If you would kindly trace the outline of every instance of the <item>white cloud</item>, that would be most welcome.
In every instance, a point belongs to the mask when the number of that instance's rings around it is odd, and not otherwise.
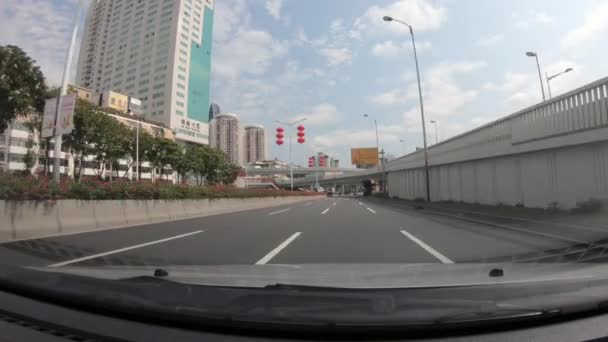
[[[76,13],[75,0],[56,2],[45,0],[1,0],[0,5],[0,45],[16,45],[25,50],[27,54],[33,58],[41,68],[45,76],[50,84],[58,85],[61,81],[63,67]],[[77,65],[75,57],[73,65]]]
[[[608,2],[603,2],[588,12],[582,25],[573,30],[569,31],[562,40],[562,48],[572,48],[584,43],[594,41],[603,40],[608,29]]]
[[[335,105],[328,103],[321,103],[312,108],[309,112],[299,114],[290,119],[295,120],[303,118],[306,118],[305,125],[312,126],[320,126],[333,124],[339,122],[343,117],[341,112],[337,109]]]
[[[406,103],[406,96],[405,92],[398,89],[394,89],[383,93],[378,94],[373,96],[369,99],[371,103],[378,105],[385,105],[387,106]]]
[[[485,47],[487,47],[495,45],[498,43],[503,41],[505,37],[503,33],[498,33],[493,35],[484,37],[477,41],[477,45]]]
[[[290,60],[286,63],[284,73],[279,77],[278,82],[283,83],[289,84],[293,84],[299,82],[310,80],[316,77],[321,77],[325,74],[321,69],[317,68],[302,68],[299,62],[295,60]]]
[[[341,48],[335,47],[326,47],[319,49],[319,53],[325,57],[329,66],[335,66],[343,64],[350,64],[352,61],[352,52],[348,48],[342,47]]]
[[[412,47],[411,43],[405,42],[401,44],[397,44],[390,40],[375,44],[372,49],[372,54],[379,57],[396,57],[404,51],[411,51]],[[417,42],[416,48],[418,53],[427,50],[431,47],[431,43],[428,41]]]
[[[271,16],[275,19],[277,19],[277,20],[281,18],[281,14],[282,0],[266,0],[265,5],[266,9]]]
[[[233,37],[217,47],[214,57],[214,63],[213,70],[217,75],[232,77],[237,77],[243,74],[261,75],[265,73],[275,60],[285,56],[288,52],[288,48],[287,44],[276,40],[271,34],[265,31],[250,29],[243,29],[236,32]]]
[[[461,108],[475,100],[479,94],[478,90],[472,89],[465,89],[458,85],[454,79],[455,75],[469,73],[479,69],[487,65],[483,62],[465,63],[447,63],[445,62],[433,67],[425,78],[422,86],[426,117],[441,121],[447,118],[451,120],[458,115]],[[416,103],[416,105],[404,113],[405,124],[409,132],[417,132],[421,131],[421,124],[420,111],[418,102],[418,90],[416,84],[411,84],[407,91],[407,98],[410,103]]]
[[[250,27],[251,17],[247,3],[245,0],[224,0],[215,2],[213,34],[214,47],[231,38],[239,28]],[[215,42],[219,42],[216,45]]]
[[[514,112],[542,101],[542,94],[537,73],[533,70],[527,73],[506,72],[503,80],[498,83],[493,85],[493,90],[501,91],[506,99],[507,111]],[[584,67],[572,61],[566,60],[559,60],[548,64],[543,71],[550,75],[553,75],[563,71],[567,68],[573,68],[574,70],[566,75],[559,76],[551,80],[551,93],[555,96],[572,89],[584,83],[583,76]],[[549,97],[546,79],[543,75],[543,82],[546,97]]]
[[[534,25],[543,25],[550,24],[554,22],[554,18],[545,12],[541,11],[533,11],[533,10],[524,14],[520,13],[516,13],[512,14],[512,18],[514,23],[514,27],[518,29],[527,29]]]
[[[347,148],[356,147],[374,147],[376,144],[376,137],[374,128],[368,129],[339,129],[331,131],[325,134],[320,135],[313,137],[313,146],[315,149],[322,150],[330,148],[343,147]],[[403,127],[396,125],[388,125],[390,126],[379,125],[378,130],[380,138],[380,143],[381,147],[391,144],[398,143],[400,139],[400,135],[403,131]]]
[[[363,15],[355,20],[351,33],[352,38],[360,38],[364,35],[376,35],[382,33],[403,34],[409,34],[409,30],[401,25],[393,22],[389,23],[382,21],[383,16],[389,15],[404,21],[413,26],[414,30],[421,31],[436,30],[447,20],[447,9],[437,5],[427,0],[398,0],[387,6],[382,7],[376,5],[369,7]]]

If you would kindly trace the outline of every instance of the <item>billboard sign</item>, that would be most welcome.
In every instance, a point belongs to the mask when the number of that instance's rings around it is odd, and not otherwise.
[[[132,114],[133,115],[143,115],[143,111],[142,102],[140,99],[129,97],[128,104],[128,112]]]
[[[374,166],[379,164],[379,160],[378,149],[375,147],[371,148],[355,148],[351,149],[351,161],[353,165],[357,165]]]
[[[62,96],[61,105],[57,119],[57,126],[55,130],[55,115],[57,108],[57,99],[55,98],[47,100],[45,104],[42,128],[42,138],[51,137],[57,135],[62,135],[69,134],[73,129],[74,124],[73,119],[76,103],[76,94],[70,94]]]

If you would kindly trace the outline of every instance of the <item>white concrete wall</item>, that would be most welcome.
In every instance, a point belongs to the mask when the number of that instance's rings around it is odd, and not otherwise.
[[[523,204],[527,207],[547,208],[552,202],[557,202],[560,208],[575,208],[577,202],[587,201],[591,198],[608,200],[608,141],[587,144],[502,157],[490,158],[430,167],[431,183],[431,200],[436,201],[459,201],[494,205],[500,203],[510,205]],[[407,199],[412,199],[425,196],[424,173],[422,168],[389,172],[389,195]]]
[[[208,216],[283,205],[320,198],[325,196],[291,196],[287,197],[271,197],[240,199],[231,198],[191,200],[118,200],[92,201],[70,200],[48,201],[0,201],[0,242],[44,237],[110,229],[198,217]]]

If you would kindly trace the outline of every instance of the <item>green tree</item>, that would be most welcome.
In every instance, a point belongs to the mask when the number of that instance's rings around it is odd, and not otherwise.
[[[191,152],[192,148],[190,147],[181,153],[177,154],[175,159],[172,163],[172,168],[177,172],[179,179],[179,183],[184,183],[189,173],[193,171],[194,167],[194,164],[191,158]]]
[[[30,57],[20,48],[16,46],[8,45],[6,46],[0,46],[0,131],[4,131],[7,127],[16,117],[26,115],[32,112],[42,112],[44,108],[46,89],[45,80],[43,74],[40,69]]]
[[[174,141],[160,137],[156,137],[153,139],[153,143],[147,154],[148,160],[152,166],[153,170],[160,169],[161,177],[165,166],[171,165],[171,163],[177,160],[182,152],[181,147]],[[152,176],[154,181],[155,176],[155,172],[154,170]]]
[[[117,170],[118,160],[129,154],[125,147],[131,143],[130,137],[131,131],[126,126],[107,115],[99,111],[98,107],[84,100],[78,100],[76,106],[74,118],[74,130],[64,138],[64,142],[72,151],[75,155],[75,160],[78,166],[77,180],[81,178],[84,161],[86,156],[92,155],[96,161],[101,165],[97,172],[98,177],[102,178],[106,168],[109,165],[113,166],[113,171]]]
[[[229,185],[234,183],[241,172],[242,170],[240,166],[230,163],[226,163],[225,161],[220,167],[220,176],[219,180],[224,184]]]

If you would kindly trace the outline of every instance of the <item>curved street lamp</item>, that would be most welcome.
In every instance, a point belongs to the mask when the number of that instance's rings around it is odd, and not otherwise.
[[[429,169],[428,154],[426,132],[426,126],[425,122],[423,100],[421,86],[420,74],[417,55],[415,40],[414,34],[412,26],[405,22],[395,18],[388,16],[384,16],[383,19],[384,21],[389,22],[394,21],[402,24],[408,27],[411,35],[414,55],[416,68],[419,96],[422,126],[424,153],[425,169],[426,191],[426,200],[430,203],[430,180]]]
[[[569,72],[573,70],[574,69],[569,67],[563,71],[558,73],[551,76],[548,76],[547,72],[546,75],[546,79],[548,90],[550,100],[552,97],[550,85],[550,80],[551,80],[561,75]]]
[[[540,82],[541,90],[542,94],[543,102],[546,100],[545,96],[544,87],[542,79],[540,66],[538,58],[538,54],[534,52],[529,52],[531,51],[527,52],[526,51],[526,56],[530,57],[534,57],[536,60],[538,70],[538,74]]]

